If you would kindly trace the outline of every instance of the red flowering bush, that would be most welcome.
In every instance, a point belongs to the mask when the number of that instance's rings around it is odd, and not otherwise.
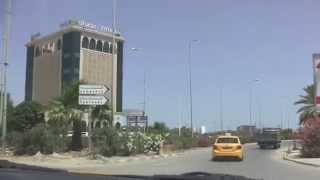
[[[306,120],[302,129],[300,137],[301,137],[302,141],[302,146],[301,155],[304,157],[312,158],[316,157],[320,157],[320,119],[318,118],[314,118]]]

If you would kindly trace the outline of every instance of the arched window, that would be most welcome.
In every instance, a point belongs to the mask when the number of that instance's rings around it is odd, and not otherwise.
[[[107,122],[105,121],[104,120],[103,125],[104,128],[107,127]]]
[[[97,121],[95,125],[95,128],[101,128],[101,122],[99,121]]]
[[[84,37],[82,40],[82,48],[88,48],[89,46],[89,41],[87,37]]]
[[[61,48],[61,39],[58,39],[57,44],[57,50],[60,50]]]
[[[96,50],[98,51],[102,51],[102,42],[103,41],[99,40],[98,39],[97,44]]]
[[[104,42],[103,48],[103,52],[109,53],[110,52],[109,43],[110,42],[105,41],[107,42]]]
[[[118,121],[115,126],[117,128],[115,129],[120,129],[121,125]]]
[[[89,49],[94,50],[95,50],[96,44],[96,43],[95,39],[91,39],[89,45]]]
[[[40,55],[40,51],[39,47],[36,47],[35,53],[35,57],[41,56]]]

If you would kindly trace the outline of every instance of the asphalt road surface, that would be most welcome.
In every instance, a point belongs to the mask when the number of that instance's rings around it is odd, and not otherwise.
[[[156,174],[182,174],[182,173],[198,171],[213,173],[223,173],[236,175],[240,175],[253,178],[261,178],[267,180],[300,180],[304,179],[309,180],[320,180],[320,168],[297,164],[293,162],[286,161],[281,159],[281,154],[284,149],[287,148],[288,142],[282,142],[282,148],[277,150],[269,149],[265,150],[261,150],[254,144],[245,145],[245,158],[243,162],[229,161],[211,161],[211,149],[209,148],[192,150],[184,153],[175,157],[170,157],[166,159],[159,159],[129,162],[109,165],[109,164],[102,168],[85,169],[87,171],[92,173],[119,174],[153,175]]]

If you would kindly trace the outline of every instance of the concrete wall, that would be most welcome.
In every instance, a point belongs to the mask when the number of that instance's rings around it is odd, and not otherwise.
[[[33,93],[32,98],[33,100],[45,105],[49,103],[52,99],[59,96],[60,95],[61,67],[61,52],[57,51],[51,54],[46,54],[34,58],[33,81]]]

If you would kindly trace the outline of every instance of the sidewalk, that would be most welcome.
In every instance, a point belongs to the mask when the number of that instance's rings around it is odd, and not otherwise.
[[[294,162],[300,164],[307,165],[315,167],[320,167],[320,158],[300,158],[300,151],[298,150],[294,151],[291,151],[289,154],[286,150],[284,153],[283,158],[285,160]]]
[[[0,154],[0,159],[4,160],[8,160],[15,163],[39,166],[53,168],[65,169],[85,167],[89,168],[97,166],[103,166],[107,164],[115,164],[131,162],[138,161],[145,161],[149,160],[164,159],[179,156],[179,153],[172,153],[157,155],[151,155],[141,154],[133,156],[126,156],[120,157],[122,156],[105,157],[101,155],[97,155],[96,159],[91,159],[90,157],[78,155],[76,156],[69,153],[60,153],[62,154],[54,153],[49,155],[45,155],[38,152],[38,153],[32,156],[1,156]]]

